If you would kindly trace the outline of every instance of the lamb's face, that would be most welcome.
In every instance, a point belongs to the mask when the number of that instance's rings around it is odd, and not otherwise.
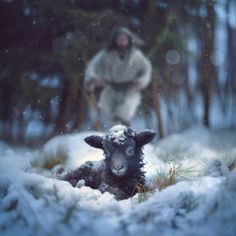
[[[124,126],[115,126],[110,130],[108,134],[102,137],[101,136],[93,135],[85,138],[85,142],[91,146],[97,148],[103,149],[105,158],[106,165],[109,170],[114,176],[118,177],[122,177],[127,176],[138,169],[140,169],[142,165],[140,165],[141,159],[140,159],[143,146],[148,143],[151,142],[155,135],[155,132],[149,131],[144,131],[137,134],[131,129]]]
[[[135,141],[131,138],[127,138],[124,143],[120,144],[116,144],[118,143],[112,141],[108,141],[103,144],[103,147],[106,165],[110,172],[114,175],[118,177],[123,177],[127,175],[133,171],[140,168],[139,165],[140,160],[138,155],[137,154],[140,148],[136,145]]]

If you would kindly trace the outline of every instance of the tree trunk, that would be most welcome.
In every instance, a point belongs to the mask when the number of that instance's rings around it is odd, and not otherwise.
[[[145,28],[149,30],[148,31],[149,39],[153,39],[151,40],[153,41],[149,40],[149,46],[154,45],[155,41],[155,37],[154,36],[156,33],[156,26],[157,16],[156,1],[154,0],[148,0],[147,3],[147,11],[144,18],[145,18],[144,22],[146,23]],[[158,129],[157,133],[159,133],[159,137],[162,138],[164,137],[163,127],[162,122],[160,110],[160,103],[158,94],[158,90],[157,79],[155,75],[151,83],[151,92],[152,106],[154,111],[156,115],[157,125]]]
[[[203,50],[202,55],[203,53],[202,66],[202,89],[203,99],[204,113],[203,122],[206,126],[210,126],[209,117],[210,113],[211,93],[216,74],[214,66],[211,61],[211,57],[213,53],[214,49],[214,42],[215,22],[214,1],[215,0],[210,0],[206,2],[207,6],[207,14],[206,23],[204,20],[204,31]]]
[[[79,84],[78,87],[77,91],[76,106],[76,112],[75,129],[79,129],[80,128],[82,123],[83,123],[85,119],[84,114],[84,105],[85,103],[83,95],[83,89],[81,84]]]
[[[13,121],[13,109],[14,105],[13,100],[14,94],[13,89],[10,83],[8,82],[7,82],[2,86],[1,97],[2,101],[1,101],[3,113],[3,115],[2,119],[4,123],[3,132],[3,137],[7,142],[11,142],[13,141],[12,137]]]
[[[162,138],[164,137],[163,127],[162,122],[160,110],[160,103],[158,93],[158,87],[156,79],[153,79],[151,86],[152,92],[152,100],[153,108],[155,112],[158,122],[158,129],[159,137]]]
[[[22,143],[20,144],[24,143],[25,137],[25,131],[24,122],[23,107],[19,106],[18,107],[17,116],[18,122],[18,126],[19,126],[18,130],[17,139],[17,143]]]
[[[223,101],[222,105],[223,111],[226,114],[232,111],[232,107],[230,105],[230,101],[232,97],[235,92],[234,88],[234,84],[233,82],[236,75],[235,65],[236,55],[236,42],[235,44],[236,37],[235,39],[236,34],[236,30],[231,26],[229,20],[229,16],[227,19],[227,67],[227,75],[226,82],[224,86],[224,92],[222,97]],[[226,4],[226,11],[227,15],[230,15],[230,9],[232,1],[228,0]]]
[[[148,0],[147,3],[148,12],[151,17],[155,17],[156,13],[156,8],[155,10],[156,6],[156,1],[154,0]]]
[[[70,82],[67,80],[65,80],[63,86],[62,91],[62,95],[60,99],[60,103],[59,110],[57,126],[57,132],[59,133],[63,133],[67,130],[66,129],[67,113],[69,101],[70,93]]]

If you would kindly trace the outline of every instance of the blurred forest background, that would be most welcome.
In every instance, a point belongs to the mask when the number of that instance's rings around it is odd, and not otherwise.
[[[111,29],[115,26],[126,26],[141,37],[146,43],[142,49],[152,63],[153,67],[152,81],[149,87],[144,91],[142,104],[133,123],[157,130],[160,137],[200,123],[215,128],[236,128],[236,0],[81,0],[0,0],[0,135],[2,139],[14,143],[37,144],[56,134],[95,129],[95,121],[96,105],[90,95],[83,90],[84,71],[86,64],[93,55],[105,45]]]

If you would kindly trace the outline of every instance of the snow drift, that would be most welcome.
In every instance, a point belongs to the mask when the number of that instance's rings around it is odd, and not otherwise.
[[[236,215],[235,201],[236,197],[236,136],[234,131],[211,131],[203,127],[194,127],[184,132],[167,137],[163,140],[147,146],[144,150],[147,183],[153,191],[137,194],[132,198],[117,202],[110,193],[101,193],[97,190],[93,190],[88,187],[73,188],[69,183],[56,179],[55,176],[67,169],[74,169],[88,160],[99,160],[103,158],[102,152],[85,145],[83,138],[96,132],[91,132],[59,136],[52,139],[43,146],[42,150],[34,151],[25,149],[13,148],[1,142],[0,145],[0,235],[15,235],[20,233],[24,235],[139,235],[207,235],[236,235],[235,219]],[[168,179],[169,174],[174,173],[175,181],[169,182],[161,186],[159,180],[164,177]]]

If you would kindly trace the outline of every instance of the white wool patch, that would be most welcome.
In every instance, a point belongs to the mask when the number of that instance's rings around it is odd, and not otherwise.
[[[126,126],[119,124],[120,125],[116,125],[111,128],[108,133],[105,137],[106,138],[109,140],[111,140],[116,143],[120,144],[124,143],[124,142],[127,137],[128,128]],[[135,135],[134,131],[132,134],[131,132],[131,136],[135,136]]]

